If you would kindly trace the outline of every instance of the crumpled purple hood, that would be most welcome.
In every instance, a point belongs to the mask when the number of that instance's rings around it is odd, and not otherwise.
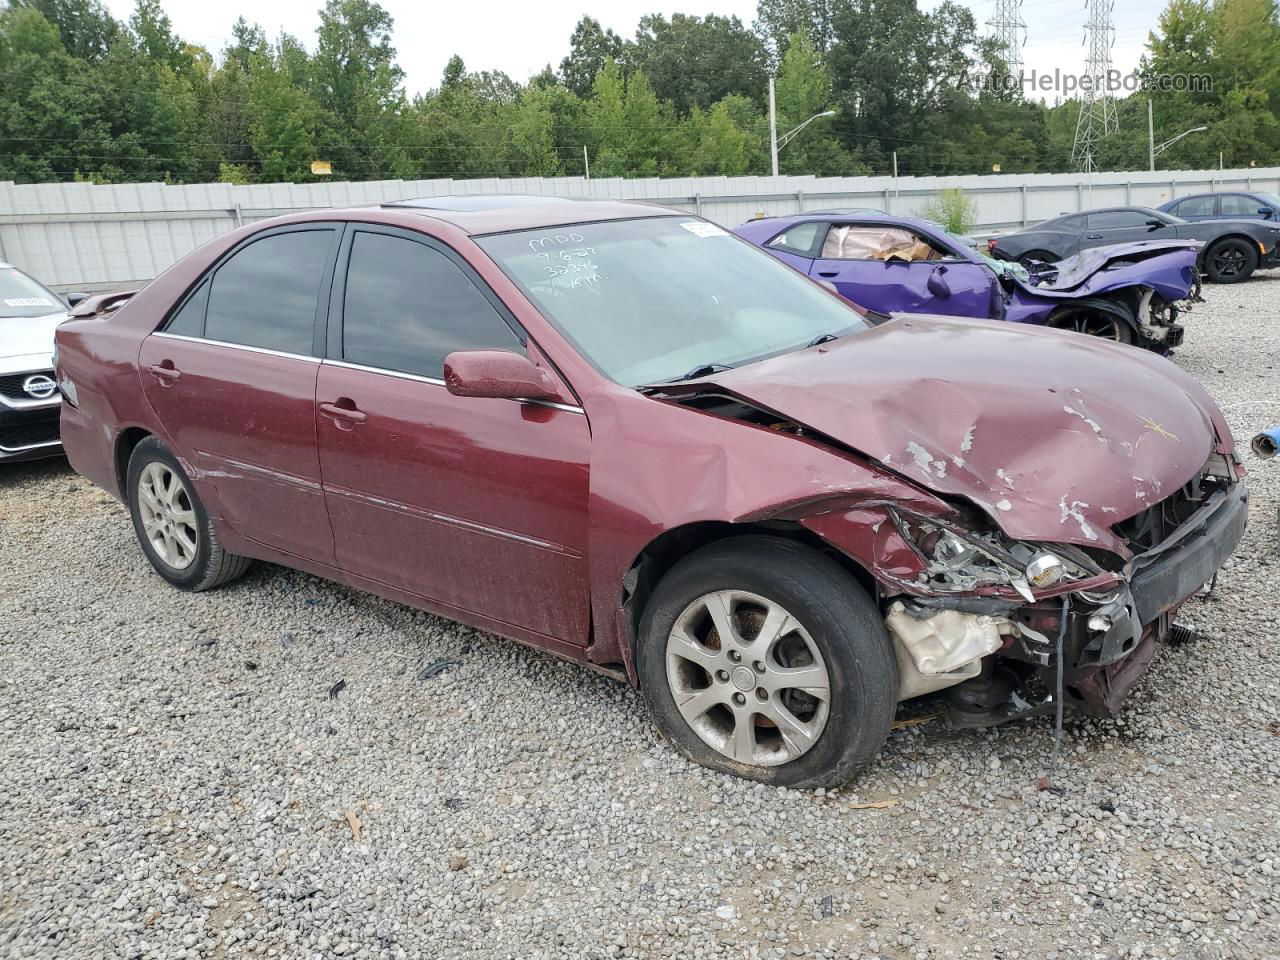
[[[1027,289],[1040,293],[1069,290],[1078,293],[1089,293],[1089,289],[1077,290],[1111,262],[1126,258],[1141,260],[1154,258],[1176,253],[1182,254],[1176,261],[1177,266],[1194,267],[1202,242],[1197,240],[1174,240],[1137,241],[1090,248],[1056,263],[1058,273],[1052,283],[1039,285],[1023,284]]]
[[[1170,495],[1197,474],[1220,439],[1219,449],[1229,449],[1230,435],[1215,405],[1199,384],[1168,361],[1143,351],[1060,331],[1018,328],[996,322],[933,316],[898,316],[892,321],[853,336],[704,378],[698,385],[711,383],[840,441],[934,491],[968,498],[987,512],[1012,537],[1126,550],[1109,528]]]

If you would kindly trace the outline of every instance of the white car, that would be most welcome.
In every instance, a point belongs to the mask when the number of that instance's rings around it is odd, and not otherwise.
[[[55,327],[67,318],[68,302],[11,264],[0,261],[0,463],[31,459],[62,454],[59,436],[60,393],[54,378],[52,357]]]

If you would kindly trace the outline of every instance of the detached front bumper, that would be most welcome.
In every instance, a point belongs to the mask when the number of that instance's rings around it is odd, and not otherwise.
[[[1068,595],[1066,627],[1062,634],[1064,704],[1091,715],[1113,716],[1153,660],[1158,644],[1168,637],[1177,608],[1215,577],[1243,537],[1247,525],[1248,491],[1242,482],[1213,495],[1199,511],[1157,547],[1132,559],[1126,583],[1101,593],[1078,592]],[[1020,627],[995,657],[987,658],[979,675],[952,688],[949,695],[952,721],[961,726],[985,726],[1020,717],[1052,712],[1058,665],[1056,648],[1064,606],[1060,597],[1012,610],[1007,616]]]

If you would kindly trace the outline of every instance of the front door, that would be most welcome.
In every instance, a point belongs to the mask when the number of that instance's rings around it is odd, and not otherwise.
[[[589,597],[585,559],[590,434],[586,418],[566,391],[567,404],[553,405],[452,396],[442,382],[444,356],[462,348],[503,348],[539,356],[492,293],[453,251],[418,234],[386,228],[354,226],[345,241],[332,300],[329,358],[321,365],[317,390],[321,472],[340,566],[354,574],[437,602],[574,644],[587,644]]]
[[[819,258],[813,262],[810,276],[831,283],[844,298],[879,313],[905,312],[989,318],[992,312],[994,275],[987,267],[960,258],[912,231],[891,225],[833,225],[827,234]]]
[[[315,349],[319,305],[325,302],[339,230],[329,225],[273,232],[247,242],[211,272],[158,332],[143,340],[139,360],[145,393],[176,455],[187,465],[210,510],[244,537],[297,556],[333,564],[333,542],[321,487],[316,435],[315,393],[319,362]]]
[[[1088,214],[1088,228],[1081,247],[1093,247],[1138,241],[1176,238],[1176,231],[1168,229],[1164,215],[1153,211],[1127,209],[1105,210]],[[1159,227],[1151,224],[1156,220],[1163,222]]]

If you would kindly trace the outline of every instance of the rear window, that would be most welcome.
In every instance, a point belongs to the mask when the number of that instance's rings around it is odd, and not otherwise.
[[[27,275],[12,267],[2,267],[0,271],[0,317],[17,318],[46,316],[65,311],[66,307],[59,297]]]
[[[311,354],[319,291],[334,231],[327,228],[274,234],[255,240],[240,249],[216,271],[212,279],[205,316],[204,335],[207,339],[304,355]]]

